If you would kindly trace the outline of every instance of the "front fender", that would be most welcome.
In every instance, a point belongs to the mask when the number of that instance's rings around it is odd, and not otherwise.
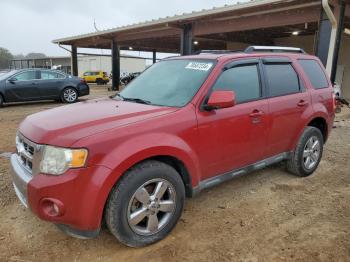
[[[196,154],[184,140],[177,136],[166,133],[154,133],[150,134],[146,134],[131,138],[126,140],[117,146],[112,150],[108,152],[103,156],[99,155],[94,159],[90,159],[91,165],[102,165],[113,171],[106,177],[105,177],[99,189],[102,201],[101,205],[105,203],[112,188],[127,170],[136,164],[146,159],[158,156],[171,156],[181,161],[185,166],[190,175],[192,187],[194,187],[199,184],[200,173],[199,162]]]
[[[154,133],[150,134],[144,134],[127,140],[120,144],[106,155],[103,159],[99,160],[101,164],[113,170],[113,173],[116,173],[116,181],[121,174],[137,163],[149,158],[157,156],[171,156],[183,162],[188,171],[191,175],[192,185],[197,185],[199,177],[199,162],[196,154],[192,149],[184,140],[177,136],[166,133]]]

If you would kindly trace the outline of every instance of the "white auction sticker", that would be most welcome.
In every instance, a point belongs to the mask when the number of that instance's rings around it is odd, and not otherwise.
[[[211,68],[213,64],[211,63],[195,62],[191,62],[184,68],[189,69],[196,70],[207,71]]]

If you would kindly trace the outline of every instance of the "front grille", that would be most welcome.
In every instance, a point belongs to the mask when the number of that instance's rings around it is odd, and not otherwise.
[[[19,161],[24,169],[26,169],[32,176],[33,170],[33,164],[36,152],[37,152],[38,146],[38,145],[29,140],[22,135],[21,134],[17,134],[16,139],[16,143],[17,153]]]

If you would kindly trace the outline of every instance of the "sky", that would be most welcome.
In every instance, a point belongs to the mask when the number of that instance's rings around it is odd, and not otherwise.
[[[101,30],[110,28],[183,13],[194,11],[236,3],[238,1],[232,0],[144,0],[122,0],[38,0],[0,0],[0,46],[8,49],[13,55],[35,52],[44,53],[48,56],[68,55],[68,52],[51,43],[52,40],[56,39],[95,31],[94,24],[95,19],[98,30]],[[104,51],[96,50],[100,53]]]

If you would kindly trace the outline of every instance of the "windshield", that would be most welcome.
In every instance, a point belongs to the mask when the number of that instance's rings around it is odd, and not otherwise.
[[[156,63],[136,78],[121,92],[119,96],[128,101],[139,102],[145,101],[149,104],[176,107],[181,107],[190,102],[193,97],[197,92],[207,77],[214,66],[215,61],[211,60],[167,60]]]
[[[16,73],[17,71],[18,70],[13,70],[11,71],[6,71],[8,72],[4,71],[0,72],[0,80],[3,80],[12,75]]]

